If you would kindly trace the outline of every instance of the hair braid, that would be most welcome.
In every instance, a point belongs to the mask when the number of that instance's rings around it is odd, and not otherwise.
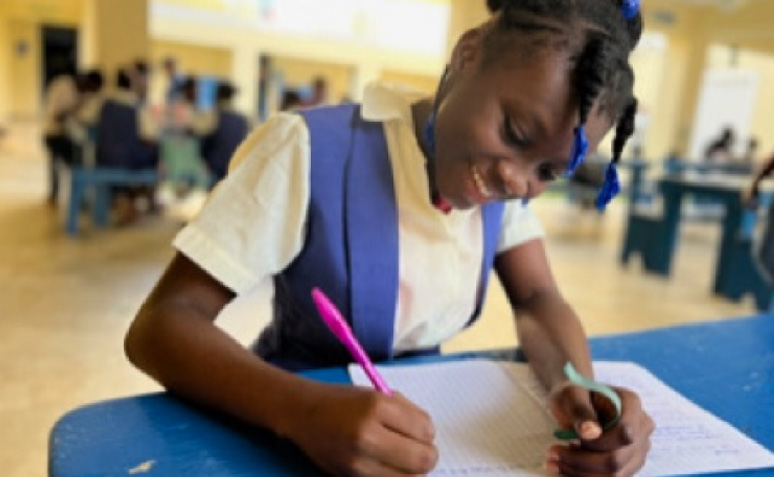
[[[628,60],[629,55],[638,42],[642,31],[642,20],[639,13],[630,20],[626,19],[621,11],[623,0],[485,0],[493,15],[484,40],[488,55],[519,54],[527,58],[546,49],[566,49],[575,60],[574,84],[577,91],[580,113],[580,123],[584,125],[595,101],[599,101],[600,111],[606,113],[612,122],[617,122],[632,95],[632,75]],[[528,40],[530,48],[514,49],[507,39],[515,37],[517,33],[519,38]]]
[[[638,106],[638,102],[636,98],[632,97],[624,109],[623,113],[620,118],[616,127],[615,134],[613,141],[612,148],[613,155],[612,160],[615,164],[619,161],[625,144],[634,132],[635,128],[635,119]]]
[[[599,38],[592,38],[586,45],[577,62],[575,70],[575,84],[578,96],[579,104],[579,124],[585,124],[587,120],[594,103],[599,96],[605,85],[606,76],[605,55],[605,43]]]

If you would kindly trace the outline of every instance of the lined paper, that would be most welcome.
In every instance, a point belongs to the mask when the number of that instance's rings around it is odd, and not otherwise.
[[[436,427],[436,443],[441,457],[431,476],[486,476],[497,477],[542,475],[548,446],[557,442],[553,436],[555,424],[546,407],[545,393],[526,365],[521,363],[477,359],[402,366],[378,366],[379,371],[392,388],[402,393],[430,414]],[[646,409],[657,424],[647,462],[639,476],[676,475],[774,467],[774,455],[734,428],[694,404],[670,388],[642,367],[633,363],[594,362],[595,374],[598,380],[629,388],[638,392]],[[370,386],[370,382],[359,367],[351,365],[348,370],[355,385]]]

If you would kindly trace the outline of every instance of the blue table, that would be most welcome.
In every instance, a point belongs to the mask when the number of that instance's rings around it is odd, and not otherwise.
[[[259,475],[263,476],[284,475],[321,476],[293,445],[274,437],[265,431],[244,426],[229,419],[184,403],[167,394],[159,393],[96,403],[69,412],[56,423],[50,435],[49,471],[51,476],[124,475],[144,464],[151,470],[135,475],[172,476]],[[774,315],[761,315],[754,317],[666,328],[629,334],[593,338],[590,343],[594,359],[627,360],[639,363],[684,395],[739,429],[769,449],[774,449]],[[414,360],[463,359],[486,356],[498,359],[520,359],[518,351],[512,349],[487,352],[461,354]],[[308,372],[309,377],[330,382],[345,383],[350,381],[343,367]],[[730,474],[735,476],[774,475],[774,469]]]
[[[646,271],[665,276],[670,276],[674,254],[677,248],[682,212],[683,199],[688,195],[708,199],[723,206],[724,212],[721,223],[722,233],[717,255],[713,284],[713,292],[736,301],[750,291],[755,297],[757,308],[762,311],[769,309],[773,291],[752,263],[750,237],[751,233],[748,229],[754,226],[754,221],[744,220],[753,216],[745,208],[742,202],[742,192],[750,183],[749,177],[706,175],[686,175],[682,176],[667,176],[658,181],[663,201],[663,214],[659,217],[637,217],[630,208],[621,261],[626,264],[632,251],[638,248],[642,251]],[[768,189],[763,195],[769,196]]]

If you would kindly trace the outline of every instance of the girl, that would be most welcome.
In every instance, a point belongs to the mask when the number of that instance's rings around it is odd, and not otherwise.
[[[432,352],[476,317],[483,301],[490,269],[494,266],[513,307],[520,343],[532,367],[550,393],[551,409],[560,426],[578,431],[580,444],[547,448],[546,465],[551,472],[582,476],[631,475],[643,465],[653,424],[632,392],[618,388],[624,406],[620,423],[603,432],[589,393],[568,383],[561,368],[569,360],[583,375],[593,375],[585,335],[578,317],[562,297],[551,275],[538,224],[525,203],[540,194],[551,180],[573,170],[615,124],[614,164],[633,128],[636,103],[632,95],[633,76],[627,57],[639,38],[641,23],[637,3],[615,0],[489,0],[492,19],[460,37],[434,98],[426,98],[376,84],[367,89],[362,103],[278,115],[253,134],[237,150],[226,179],[216,187],[203,211],[174,240],[178,253],[139,312],[126,338],[129,359],[173,392],[268,429],[296,443],[320,468],[337,475],[413,475],[431,472],[437,459],[433,425],[427,414],[400,395],[389,397],[372,390],[314,382],[287,371],[319,366],[344,365],[350,358],[321,321],[311,300],[310,289],[320,286],[351,321],[356,334],[373,359]],[[245,349],[213,325],[217,315],[237,294],[246,293],[267,277],[275,282],[274,317],[250,351]],[[598,205],[603,206],[617,190],[613,163]]]

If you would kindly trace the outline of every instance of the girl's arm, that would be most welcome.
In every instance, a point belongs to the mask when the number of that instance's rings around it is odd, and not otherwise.
[[[578,446],[553,445],[548,451],[547,468],[554,473],[566,475],[632,475],[643,466],[650,444],[650,437],[654,427],[652,419],[643,411],[638,396],[627,389],[615,388],[622,401],[622,415],[618,424],[603,433],[599,422],[598,411],[604,411],[605,405],[592,398],[589,392],[568,382],[562,370],[565,363],[570,360],[579,372],[589,377],[593,376],[589,351],[584,330],[576,314],[561,295],[552,276],[544,248],[541,240],[532,240],[498,255],[495,262],[496,270],[515,313],[519,343],[535,373],[548,390],[550,409],[561,428],[573,427],[582,438]]]
[[[433,428],[428,415],[399,395],[388,397],[372,390],[319,383],[285,371],[266,363],[218,328],[213,322],[224,306],[235,297],[232,292],[183,255],[178,253],[140,310],[126,337],[125,348],[130,361],[161,383],[171,392],[270,430],[293,441],[321,467],[331,473],[353,475],[369,472],[379,475],[397,475],[427,473],[434,465],[438,455],[433,444]]]
[[[537,238],[499,254],[495,261],[495,268],[515,314],[519,343],[538,377],[548,390],[566,381],[562,368],[567,361],[571,361],[579,372],[589,377],[593,376],[585,332],[577,316],[561,295],[552,276],[542,241]]]

